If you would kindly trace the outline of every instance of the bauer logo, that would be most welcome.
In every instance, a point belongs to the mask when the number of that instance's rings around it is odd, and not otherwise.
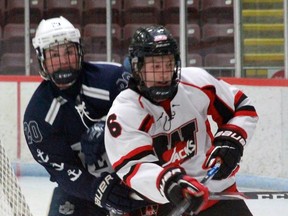
[[[95,195],[95,204],[99,206],[100,207],[104,207],[101,205],[101,201],[105,192],[113,178],[111,175],[107,175],[101,183],[100,183]]]
[[[226,131],[221,131],[217,132],[217,135],[216,133],[215,138],[217,137],[226,136],[224,137],[229,137],[233,139],[238,141],[239,142],[244,146],[246,143],[245,139],[240,135],[236,133],[231,131],[225,130]]]

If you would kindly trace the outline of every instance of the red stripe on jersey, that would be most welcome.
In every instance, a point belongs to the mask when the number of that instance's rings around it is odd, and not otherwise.
[[[148,133],[148,131],[149,131],[151,127],[154,122],[154,120],[153,116],[152,116],[148,114],[147,115],[143,120],[139,128],[137,128],[141,131]]]
[[[205,93],[210,100],[210,104],[208,110],[208,115],[212,115],[213,120],[220,126],[224,123],[226,123],[229,119],[233,117],[233,110],[222,100],[216,95],[216,90],[214,86],[212,85],[207,85],[200,88],[199,86],[196,86],[192,84],[184,82],[180,82],[184,85],[191,86],[196,88],[199,89]]]
[[[150,145],[145,145],[147,146],[142,146],[135,149],[124,156],[119,159],[121,160],[116,161],[112,166],[116,171],[118,170],[128,162],[133,160],[133,158],[137,159],[139,161],[140,158],[141,160],[141,157],[145,156],[153,152],[153,147]]]
[[[241,91],[238,91],[236,95],[235,96],[234,105],[236,110],[234,116],[247,116],[256,117],[258,116],[256,111],[254,107],[255,106],[249,105],[245,105],[241,107],[238,106],[248,97]]]
[[[201,88],[201,89],[207,96],[210,100],[210,104],[208,110],[208,114],[212,115],[213,120],[219,125],[221,126],[225,121],[227,117],[226,116],[227,114],[232,117],[231,112],[229,111],[231,111],[230,107],[227,106],[225,102],[220,99],[216,94],[216,90],[214,86],[210,85],[208,85]]]
[[[238,91],[235,96],[234,103],[234,105],[238,104],[243,95],[243,92],[242,91]]]
[[[141,165],[142,164],[137,164],[134,168],[132,172],[128,174],[130,175],[126,176],[125,181],[125,182],[129,187],[133,187],[131,185],[131,179],[135,176],[139,169]]]
[[[246,116],[257,117],[258,116],[256,111],[240,110],[242,111],[236,111],[234,116]]]
[[[141,101],[142,96],[139,96],[138,99],[138,101],[140,105],[142,108],[143,110],[144,107],[142,102]]]

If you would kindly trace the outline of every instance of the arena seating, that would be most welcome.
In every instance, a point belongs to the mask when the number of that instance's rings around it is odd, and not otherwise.
[[[161,0],[123,0],[123,14],[122,12],[123,20],[123,24],[129,24],[134,23],[134,24],[153,23],[160,23],[161,7]]]
[[[213,76],[218,77],[229,77],[234,76],[235,68],[235,62],[234,53],[212,53],[214,54],[209,54],[205,56],[204,61],[204,65],[207,71],[210,72]]]
[[[224,67],[231,67],[231,62],[233,62],[234,45],[233,4],[233,0],[187,0],[187,33],[188,45],[187,66],[212,67],[218,67],[220,63]],[[31,29],[35,31],[34,23],[37,24],[43,19],[62,15],[72,22],[81,31],[86,60],[101,61],[106,60],[106,1],[101,0],[32,0],[30,10],[31,14],[30,19],[32,25]],[[131,41],[131,38],[137,28],[153,24],[161,24],[165,25],[179,42],[180,33],[179,28],[179,9],[180,1],[176,0],[112,0],[112,45],[113,61],[121,62],[122,58],[128,51],[128,46]],[[24,18],[24,0],[0,0],[0,27],[2,27],[2,39],[1,54],[12,53],[24,53],[24,26],[21,26]],[[257,59],[266,58],[264,54],[258,53],[245,53],[244,58],[245,62],[255,61]],[[252,40],[254,44],[264,43],[264,40],[247,39],[242,42],[251,46]],[[278,55],[274,55],[275,61],[282,61],[283,55],[278,51]],[[272,44],[281,42],[283,47],[283,41],[278,39],[271,40]],[[250,23],[244,23],[243,27],[244,31],[249,27]],[[252,5],[254,0],[243,0],[243,3],[251,2]],[[32,71],[38,73],[34,64]],[[248,12],[244,12],[242,16],[247,17]],[[3,16],[3,22],[1,22],[1,13]],[[33,48],[30,52],[34,55]]]
[[[197,24],[188,24],[187,27],[187,34],[188,50],[193,52],[193,50],[194,46],[198,44],[200,42],[201,38],[201,30],[199,25]],[[177,41],[179,45],[180,33],[180,25],[178,24],[167,24],[165,27],[168,29]]]
[[[83,32],[83,36],[84,46],[85,51],[91,53],[106,53],[107,42],[106,41],[106,33],[107,27],[106,29],[106,24],[98,24],[93,23],[85,25]],[[112,27],[112,51],[119,54],[121,50],[122,31],[121,27],[117,24],[113,24]]]
[[[23,53],[4,53],[1,58],[1,62],[0,71],[1,74],[12,75],[24,75],[25,73],[25,54]]]
[[[164,0],[163,2],[162,15],[163,23],[167,25],[168,24],[179,24],[179,11],[180,1],[174,0]],[[199,0],[190,0],[188,1],[187,2],[187,23],[197,23],[199,22],[200,2]]]
[[[234,24],[213,24],[209,23],[202,26],[202,40],[208,42],[208,41],[223,40],[227,40],[232,39],[233,41],[234,35]]]
[[[83,15],[83,22],[84,24],[93,23],[100,23],[105,24],[106,22],[106,1],[102,0],[84,0]],[[122,5],[122,1],[120,0],[113,0],[115,1],[111,1],[111,6],[112,12],[111,10],[112,16],[112,23],[122,25],[121,18],[120,13],[121,15]]]
[[[207,22],[214,23],[233,23],[233,1],[231,0],[202,0],[201,3],[201,19],[203,23]]]
[[[83,4],[83,0],[46,0],[46,18],[62,16],[66,18],[71,22],[74,24],[82,24],[82,16]]]
[[[234,67],[235,65],[235,60],[234,53],[212,53],[214,54],[209,54],[205,56],[204,61],[204,65],[208,67]]]
[[[24,13],[25,1],[23,0],[8,0],[7,3],[7,14],[5,23],[23,23],[24,19]],[[40,22],[42,18],[44,9],[44,0],[33,0],[28,2],[30,2],[30,23],[36,23],[36,24]]]
[[[2,27],[5,21],[5,9],[6,11],[5,4],[5,0],[0,0],[0,24]]]
[[[3,38],[2,40],[3,34],[3,30],[0,24],[0,56],[1,56],[3,51],[2,46]]]
[[[199,54],[192,53],[190,54],[188,53],[187,57],[187,61],[186,63],[187,67],[202,67],[203,65],[203,60],[201,55]]]
[[[206,58],[207,55],[210,54],[234,53],[234,24],[226,24],[220,23],[222,24],[212,23],[207,23],[202,26],[202,45],[200,48],[203,55]],[[213,66],[213,62],[209,61],[209,66]],[[207,61],[204,60],[204,65],[206,66]],[[225,67],[229,66],[226,63],[224,67]],[[214,62],[216,67],[217,62]]]
[[[25,52],[25,48],[24,44],[25,44],[24,38],[25,26],[24,24],[16,23],[8,23],[8,24],[4,26],[3,33],[3,46],[2,53],[23,53]],[[31,24],[30,27],[30,37],[32,38],[35,33],[37,24]],[[31,47],[32,49],[32,45],[31,43]]]

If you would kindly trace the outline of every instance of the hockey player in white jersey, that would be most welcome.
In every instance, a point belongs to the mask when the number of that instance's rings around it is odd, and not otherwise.
[[[243,154],[243,150],[252,137],[258,118],[256,111],[248,97],[240,90],[221,80],[216,79],[203,69],[191,67],[180,69],[180,55],[176,41],[166,28],[158,25],[138,29],[133,36],[129,49],[129,55],[132,72],[132,77],[129,82],[129,88],[121,92],[115,100],[107,116],[105,132],[105,144],[107,153],[113,167],[121,179],[130,187],[134,189],[144,198],[160,204],[155,208],[151,215],[168,215],[165,211],[176,207],[184,198],[189,201],[190,205],[185,214],[192,212],[200,216],[252,216],[250,211],[243,200],[213,201],[208,200],[208,192],[237,191],[235,175],[239,168],[239,163]],[[205,175],[208,169],[214,165],[218,160],[222,163],[217,174],[204,185],[199,182]],[[207,116],[211,116],[218,126],[216,134],[212,133]]]

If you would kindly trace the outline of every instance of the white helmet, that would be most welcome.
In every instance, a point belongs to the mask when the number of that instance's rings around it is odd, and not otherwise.
[[[61,16],[58,18],[53,18],[41,21],[36,31],[35,37],[32,40],[34,48],[36,49],[38,48],[42,50],[48,48],[48,47],[53,45],[53,43],[60,43],[65,41],[65,40],[77,43],[80,43],[80,31],[76,28],[65,18]]]
[[[63,44],[68,42],[72,42],[76,44],[78,49],[79,59],[79,66],[82,62],[82,54],[83,56],[80,39],[81,38],[80,31],[76,28],[64,17],[61,16],[56,18],[52,18],[45,20],[43,19],[39,24],[36,31],[35,36],[32,40],[33,46],[35,48],[40,65],[41,70],[40,74],[44,79],[49,80],[50,78],[48,73],[46,71],[44,66],[43,68],[43,63],[45,59],[44,50],[55,45]]]

